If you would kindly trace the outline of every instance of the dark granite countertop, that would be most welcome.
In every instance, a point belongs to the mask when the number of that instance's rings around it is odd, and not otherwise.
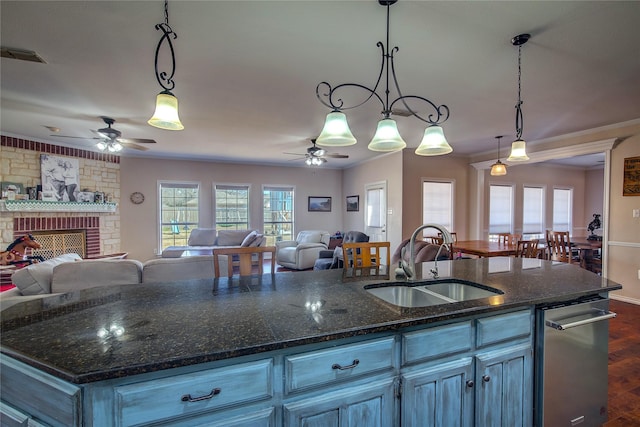
[[[228,279],[216,279],[96,288],[19,304],[2,311],[1,352],[72,383],[86,383],[258,353],[273,350],[378,332],[393,331],[401,328],[494,311],[572,300],[583,296],[620,289],[620,285],[573,265],[515,258],[486,258],[438,262],[441,277],[453,277],[483,284],[505,292],[498,296],[421,308],[403,309],[386,304],[364,290],[364,286],[381,280],[343,281],[342,270],[310,271]]]

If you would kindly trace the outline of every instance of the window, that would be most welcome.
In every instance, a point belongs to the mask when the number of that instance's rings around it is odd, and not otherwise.
[[[249,185],[215,185],[215,222],[217,230],[249,230]]]
[[[423,181],[423,223],[435,223],[445,226],[448,231],[453,231],[453,182],[441,181]],[[436,229],[428,228],[423,231],[423,236],[437,236],[438,232]]]
[[[537,239],[544,238],[544,188],[540,187],[536,187],[524,186],[523,195],[523,238],[528,239]]]
[[[263,220],[265,237],[267,246],[274,246],[276,241],[293,240],[294,198],[294,192],[293,187],[277,187],[263,186]]]
[[[169,246],[178,245],[187,245],[188,238],[191,230],[198,227],[199,223],[199,183],[193,183],[159,182],[160,228],[160,248],[164,249]]]
[[[572,189],[564,189],[554,188],[553,199],[553,226],[552,230],[557,231],[567,231],[572,232]]]
[[[513,233],[513,187],[505,185],[490,185],[489,206],[489,240],[497,239],[497,233]]]

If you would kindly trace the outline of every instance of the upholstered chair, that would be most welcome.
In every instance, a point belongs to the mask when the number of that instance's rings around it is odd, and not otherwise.
[[[298,270],[303,270],[312,268],[321,251],[327,249],[330,238],[330,232],[323,230],[307,230],[299,232],[295,240],[276,242],[276,260],[278,265],[288,268]]]
[[[321,251],[318,258],[314,264],[314,270],[334,269],[343,267],[343,254],[342,247],[339,246],[332,250],[325,250]],[[362,232],[358,231],[348,231],[343,236],[342,244],[347,243],[354,243],[369,242],[369,236]]]

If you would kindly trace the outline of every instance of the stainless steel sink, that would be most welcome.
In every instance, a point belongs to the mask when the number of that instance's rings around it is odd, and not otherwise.
[[[402,307],[423,307],[465,301],[489,297],[502,294],[502,291],[484,286],[476,283],[455,279],[447,279],[424,282],[417,282],[413,283],[397,282],[369,285],[365,286],[366,290],[373,295],[391,304]]]

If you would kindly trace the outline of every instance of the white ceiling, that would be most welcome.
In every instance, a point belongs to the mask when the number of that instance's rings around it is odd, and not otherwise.
[[[1,46],[35,51],[48,63],[44,64],[1,58],[1,127],[2,133],[93,150],[93,130],[104,126],[99,116],[112,116],[124,137],[156,139],[149,151],[125,150],[123,156],[152,156],[305,166],[303,161],[283,152],[305,153],[309,139],[319,135],[327,110],[316,98],[315,85],[325,80],[333,84],[351,82],[373,86],[382,60],[376,42],[385,38],[385,9],[374,0],[348,1],[169,1],[169,22],[178,37],[174,42],[176,53],[175,93],[180,103],[180,116],[186,130],[178,132],[159,130],[145,123],[153,112],[155,96],[161,89],[154,76],[154,53],[161,34],[153,27],[164,20],[163,1],[0,1]],[[449,107],[452,115],[442,126],[456,156],[496,151],[495,135],[503,135],[503,157],[515,133],[515,105],[517,98],[517,50],[509,40],[519,33],[530,33],[532,38],[522,49],[522,91],[525,139],[532,147],[539,140],[640,118],[640,1],[417,1],[401,0],[391,7],[391,46],[397,46],[396,73],[403,93],[422,96]],[[380,154],[366,149],[380,116],[381,105],[374,100],[346,113],[358,144],[332,151],[350,155],[349,159],[330,159],[324,167],[344,167]],[[411,149],[417,147],[425,124],[414,118],[397,117],[399,129]],[[60,128],[59,134],[88,139],[53,138],[45,125]]]

